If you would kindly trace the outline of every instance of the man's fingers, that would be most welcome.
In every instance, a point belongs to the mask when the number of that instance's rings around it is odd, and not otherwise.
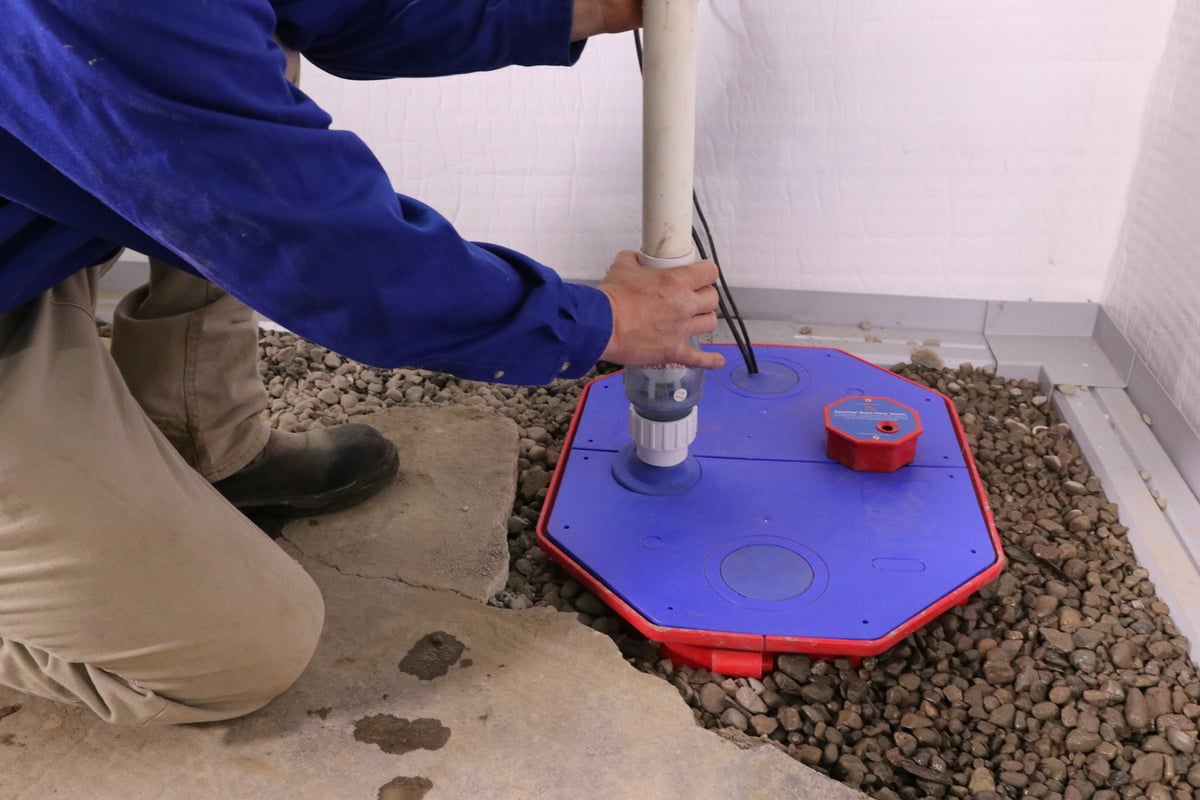
[[[719,296],[715,288],[710,285],[708,285],[694,292],[695,307],[693,313],[696,314],[702,314],[715,311],[719,305]]]
[[[680,271],[680,274],[684,275],[691,288],[698,289],[707,286],[712,286],[719,278],[718,269],[712,261],[700,261],[692,264],[674,268]]]
[[[717,326],[717,316],[714,312],[710,312],[693,316],[685,325],[685,329],[687,336],[693,336],[713,331]]]
[[[686,366],[697,367],[707,369],[716,369],[724,366],[725,360],[722,354],[704,351],[686,345],[675,361]]]

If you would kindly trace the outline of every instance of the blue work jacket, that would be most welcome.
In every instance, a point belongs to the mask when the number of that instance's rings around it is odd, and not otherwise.
[[[285,57],[276,37],[326,71],[352,79],[442,75],[520,65],[575,63],[582,45],[569,43],[574,0],[95,0],[4,0],[0,5],[0,312],[18,307],[74,273],[128,246],[198,273],[274,321],[333,350],[375,366],[419,366],[477,379],[533,384],[583,374],[599,357],[611,336],[613,312],[598,289],[564,282],[554,271],[511,249],[463,240],[447,220],[423,203],[395,192],[378,160],[354,133],[330,129],[331,117],[284,77]]]

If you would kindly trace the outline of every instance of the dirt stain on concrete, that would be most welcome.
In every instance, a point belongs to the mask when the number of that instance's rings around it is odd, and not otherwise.
[[[442,725],[439,720],[428,718],[412,720],[402,719],[390,714],[377,714],[360,719],[355,723],[354,738],[361,742],[378,745],[382,751],[392,754],[402,755],[419,749],[438,750],[446,744],[451,734],[450,729]]]
[[[376,800],[421,800],[433,787],[432,781],[423,777],[397,777],[380,788]]]
[[[410,650],[399,664],[399,669],[406,674],[414,675],[421,680],[430,680],[447,675],[450,667],[457,663],[465,650],[465,646],[451,634],[441,631],[436,631],[421,638]]]
[[[317,717],[322,720],[326,720],[333,708],[329,706],[306,710],[307,715]]]

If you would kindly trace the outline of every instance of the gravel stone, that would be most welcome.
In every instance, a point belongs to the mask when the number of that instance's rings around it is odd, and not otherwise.
[[[1191,732],[1172,727],[1167,729],[1165,737],[1169,744],[1176,750],[1181,753],[1189,755],[1193,754],[1196,749],[1196,734]]]
[[[823,704],[832,701],[834,694],[832,686],[816,683],[811,683],[802,687],[801,692],[801,696],[810,703],[815,704]]]
[[[801,685],[807,683],[811,676],[812,661],[806,656],[793,654],[781,654],[776,661],[778,670]]]
[[[607,607],[597,598],[589,592],[584,592],[577,597],[574,602],[575,609],[582,613],[595,617],[603,615],[607,613]]]
[[[1042,701],[1033,706],[1031,712],[1033,717],[1040,721],[1045,721],[1055,719],[1059,713],[1059,708],[1054,702],[1048,701]]]
[[[790,732],[800,729],[803,723],[800,713],[795,706],[785,706],[779,709],[778,716],[780,723],[785,730]]]
[[[769,710],[759,695],[750,686],[742,686],[736,690],[734,698],[741,707],[752,714],[764,714]]]
[[[1149,717],[1154,720],[1173,711],[1170,689],[1166,685],[1157,684],[1146,689],[1145,696]]]
[[[723,712],[720,717],[720,722],[723,727],[732,728],[744,732],[749,728],[749,721],[745,714],[738,709],[730,707]]]
[[[1061,653],[1070,653],[1075,647],[1072,635],[1062,630],[1046,627],[1042,627],[1040,631],[1042,637],[1048,647]]]
[[[912,756],[916,752],[918,745],[916,738],[910,733],[903,731],[897,731],[893,738],[899,753],[905,756]]]
[[[1135,664],[1135,650],[1133,644],[1125,640],[1121,640],[1113,644],[1109,651],[1110,658],[1113,664],[1120,669],[1133,669]]]
[[[972,772],[968,785],[968,790],[973,795],[978,795],[983,792],[994,792],[996,788],[995,780],[991,771],[983,767],[975,767]]]
[[[843,754],[837,760],[833,773],[838,776],[849,785],[856,788],[861,785],[865,777],[867,769],[861,758],[852,754]]]
[[[831,714],[822,706],[810,704],[800,707],[800,712],[803,718],[816,725],[827,725],[831,720]]]
[[[989,716],[989,722],[998,727],[1004,729],[1011,728],[1015,720],[1017,711],[1016,706],[1012,703],[1006,703],[994,709]]]
[[[1083,649],[1078,649],[1071,652],[1070,657],[1070,662],[1080,673],[1094,673],[1097,669],[1100,661],[1094,651]]]
[[[768,736],[776,731],[780,727],[777,718],[760,714],[756,714],[750,718],[749,725],[754,734],[760,736]]]
[[[860,730],[863,726],[863,720],[861,714],[851,708],[845,708],[838,712],[837,719],[837,724],[839,728],[844,728],[853,731]]]
[[[712,683],[706,683],[699,689],[699,700],[702,708],[709,713],[716,715],[720,715],[724,710],[729,702],[726,693],[719,685]]]
[[[1157,753],[1152,753],[1137,758],[1130,770],[1131,779],[1135,785],[1145,787],[1162,779],[1164,768],[1164,756]]]
[[[1058,609],[1059,603],[1058,598],[1048,594],[1038,595],[1034,602],[1034,613],[1039,620],[1050,616]]]
[[[1070,687],[1063,685],[1056,685],[1049,690],[1049,700],[1058,706],[1062,706],[1071,700],[1073,692]]]
[[[1002,771],[999,776],[1001,783],[1019,790],[1028,786],[1029,782],[1029,777],[1022,772],[1012,771]]]
[[[1149,711],[1144,694],[1137,687],[1132,687],[1126,693],[1126,697],[1124,713],[1126,723],[1132,731],[1142,731],[1148,728],[1150,721]]]
[[[983,667],[984,677],[987,682],[995,686],[1000,686],[1012,683],[1016,675],[1015,670],[1010,662],[998,660],[988,660]]]
[[[910,731],[923,728],[928,728],[933,726],[933,721],[928,718],[921,715],[910,712],[904,714],[900,721],[901,727]]]
[[[772,677],[779,692],[784,695],[799,696],[802,688],[800,684],[794,679],[782,672],[775,672]]]
[[[815,767],[820,763],[822,756],[822,749],[811,745],[802,745],[797,752],[797,758],[803,763],[811,767]]]
[[[1090,753],[1100,744],[1101,738],[1098,733],[1088,731],[1080,729],[1076,729],[1067,734],[1065,742],[1067,751],[1074,753]]]

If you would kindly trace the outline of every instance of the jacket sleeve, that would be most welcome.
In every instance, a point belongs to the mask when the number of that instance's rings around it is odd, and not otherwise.
[[[357,136],[329,129],[329,117],[283,77],[283,53],[273,41],[274,16],[267,2],[232,0],[171,4],[171,11],[148,12],[129,0],[16,0],[19,8],[0,44],[0,124],[82,190],[210,280],[279,324],[350,357],[379,366],[415,365],[449,372],[468,378],[534,384],[583,374],[599,358],[612,332],[609,300],[597,289],[563,282],[556,273],[527,257],[501,247],[464,241],[444,218],[424,204],[394,192],[381,166]]]
[[[490,70],[512,65],[571,65],[578,59],[584,43],[569,43],[575,0],[351,0],[275,0],[279,37],[291,48],[301,52],[318,67],[342,77],[356,79],[432,76]]]

